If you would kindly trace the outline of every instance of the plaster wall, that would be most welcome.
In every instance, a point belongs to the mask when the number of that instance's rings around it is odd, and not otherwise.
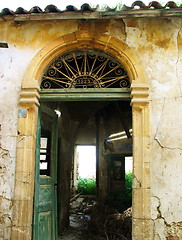
[[[182,159],[181,137],[180,133],[182,118],[181,109],[182,111],[181,78],[182,60],[181,41],[182,33],[181,28],[182,24],[181,19],[154,19],[156,20],[145,19],[145,21],[141,20],[126,20],[127,44],[135,49],[142,60],[145,67],[150,87],[150,107],[151,151],[151,218],[154,224],[154,234],[153,239],[158,240],[162,240],[167,238],[172,239],[182,239],[182,212],[181,203],[182,197],[181,193],[182,189],[181,177]]]
[[[16,166],[16,149],[17,141],[21,141],[21,134],[17,132],[18,114],[18,106],[20,90],[25,72],[29,64],[38,51],[48,43],[53,40],[61,36],[66,40],[65,34],[71,33],[78,30],[89,31],[93,31],[97,34],[104,34],[117,38],[125,43],[134,50],[145,69],[149,84],[150,102],[150,125],[151,169],[151,177],[150,181],[151,195],[151,225],[153,234],[152,239],[156,240],[173,239],[177,240],[182,238],[182,209],[180,205],[182,198],[182,185],[181,180],[182,158],[182,141],[181,137],[182,119],[182,93],[181,89],[182,63],[182,20],[179,18],[172,18],[168,19],[150,19],[102,20],[80,20],[33,22],[18,23],[8,22],[0,22],[0,41],[8,43],[9,48],[5,49],[0,49],[0,119],[0,175],[0,240],[9,240],[11,235],[12,207],[14,195],[15,170]],[[145,73],[139,73],[139,78]]]

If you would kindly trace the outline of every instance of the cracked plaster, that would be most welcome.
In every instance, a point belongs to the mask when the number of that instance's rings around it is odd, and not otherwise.
[[[182,222],[175,222],[177,223],[172,222],[171,224],[168,224],[163,217],[161,211],[161,203],[159,198],[155,196],[151,198],[152,202],[152,204],[153,214],[155,211],[155,214],[151,215],[152,220],[153,218],[154,225],[153,232],[154,240],[164,240],[166,239],[171,240],[180,240],[182,236]],[[153,210],[156,209],[156,211]]]
[[[162,111],[161,117],[157,130],[155,137],[156,140],[162,148],[178,149],[182,149],[182,135],[180,134],[182,127],[182,114],[180,114],[182,111],[182,98],[180,97],[178,98],[169,98],[164,100],[164,105]]]
[[[181,195],[182,190],[181,175],[182,164],[179,160],[182,155],[182,151],[180,150],[163,149],[160,155],[152,160],[155,161],[152,165],[152,167],[155,166],[152,170],[152,174],[151,181],[152,179],[152,184],[151,188],[152,196],[157,196],[160,200],[160,208],[161,214],[167,223],[176,222],[180,221],[182,216],[181,201],[182,200]],[[152,215],[156,215],[155,211],[152,207]],[[171,161],[172,158],[172,163]]]
[[[4,226],[0,228],[0,240],[8,240],[10,239],[11,227],[11,222],[12,214],[11,216],[12,201],[3,197],[0,194],[0,207],[1,205],[0,214],[0,226]],[[3,205],[3,209],[2,207]]]

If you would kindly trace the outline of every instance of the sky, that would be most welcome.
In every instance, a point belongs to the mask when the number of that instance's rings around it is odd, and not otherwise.
[[[111,0],[113,1],[105,0],[0,0],[0,10],[2,10],[4,8],[8,8],[14,11],[19,7],[23,7],[25,10],[29,10],[34,6],[39,6],[43,11],[47,5],[52,4],[56,6],[61,10],[65,10],[66,6],[68,5],[72,5],[80,9],[80,6],[84,3],[88,3],[93,5],[91,6],[95,6],[98,4],[101,6],[106,4],[107,5],[110,7],[115,7],[117,3],[123,2],[121,3],[124,4],[128,6],[132,6],[130,5],[136,0],[121,0],[123,1],[117,0]],[[143,2],[147,5],[153,0],[143,0]],[[168,2],[168,0],[164,1],[167,2]]]

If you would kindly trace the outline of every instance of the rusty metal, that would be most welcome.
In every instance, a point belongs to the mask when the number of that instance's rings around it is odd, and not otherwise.
[[[52,62],[43,76],[41,84],[41,89],[55,89],[92,88],[129,88],[130,86],[129,78],[123,66],[114,58],[108,54],[97,50],[76,50],[78,51],[73,51],[58,57]]]

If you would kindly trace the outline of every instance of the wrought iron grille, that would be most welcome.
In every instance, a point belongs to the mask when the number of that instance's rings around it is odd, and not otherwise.
[[[121,64],[114,58],[108,54],[105,53],[98,50],[78,50],[76,51],[72,51],[60,56],[56,59],[49,65],[47,70],[43,76],[41,84],[41,89],[53,89],[76,88],[130,88],[130,82],[127,73]]]

